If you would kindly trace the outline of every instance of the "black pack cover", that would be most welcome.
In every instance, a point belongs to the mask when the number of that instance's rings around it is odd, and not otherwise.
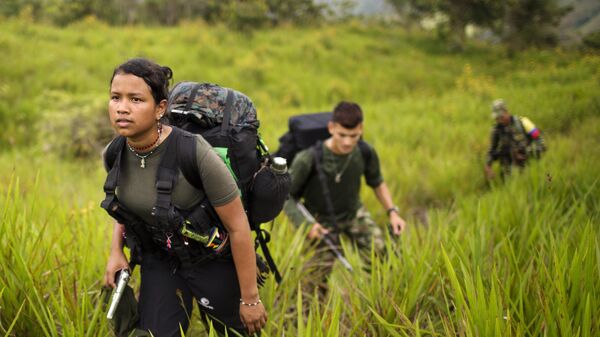
[[[288,173],[283,174],[274,170],[269,166],[263,166],[255,176],[250,190],[249,207],[249,212],[252,216],[253,220],[259,223],[267,222],[273,219],[279,214],[283,207],[284,203],[288,196],[291,185],[291,177]]]
[[[297,153],[315,144],[320,140],[324,140],[330,136],[327,126],[332,117],[332,112],[321,112],[319,113],[314,113],[298,115],[290,117],[288,121],[288,130],[279,140],[280,146],[275,155],[286,158],[290,164]]]

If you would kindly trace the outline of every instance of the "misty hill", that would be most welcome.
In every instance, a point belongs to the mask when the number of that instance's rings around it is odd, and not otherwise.
[[[565,42],[576,40],[577,42],[581,37],[593,32],[600,31],[600,1],[596,0],[560,0],[559,3],[566,6],[571,6],[572,10],[564,17],[559,27],[561,38]],[[375,16],[388,16],[393,10],[389,4],[384,0],[348,0],[354,4],[352,13],[356,15]],[[320,0],[317,2],[327,3],[334,6],[340,3],[340,0]]]

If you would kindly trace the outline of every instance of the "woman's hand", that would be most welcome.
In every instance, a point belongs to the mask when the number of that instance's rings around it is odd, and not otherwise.
[[[242,322],[250,334],[256,333],[260,331],[266,325],[267,319],[267,314],[265,309],[262,303],[259,303],[253,306],[246,305],[240,302],[240,317]]]
[[[129,269],[129,265],[126,257],[123,251],[118,249],[113,251],[112,250],[108,260],[104,277],[104,284],[113,288],[117,287],[116,286],[115,281],[115,274],[120,270],[125,269]]]
[[[257,282],[256,254],[254,250],[254,243],[251,236],[249,224],[241,202],[241,199],[238,197],[224,205],[215,207],[215,210],[229,233],[231,249],[240,287],[240,293],[242,301],[240,304],[240,319],[250,334],[256,333],[265,326],[267,320],[267,316],[265,308],[259,301]]]

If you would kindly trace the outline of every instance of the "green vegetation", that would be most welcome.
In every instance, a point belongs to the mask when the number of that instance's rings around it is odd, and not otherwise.
[[[371,275],[357,267],[354,275],[337,266],[331,278],[331,292],[324,303],[312,302],[307,309],[298,294],[298,280],[311,274],[302,265],[310,256],[300,254],[307,244],[282,215],[272,230],[272,251],[286,278],[279,287],[271,277],[260,293],[270,313],[266,336],[599,336],[600,288],[600,192],[600,134],[600,56],[556,50],[530,51],[507,58],[496,48],[467,44],[464,54],[447,54],[445,46],[433,37],[382,26],[368,27],[354,23],[310,29],[286,28],[253,32],[251,36],[193,22],[174,28],[109,27],[90,19],[62,29],[14,20],[0,21],[0,50],[0,119],[5,131],[0,136],[0,310],[0,336],[110,336],[110,330],[101,307],[101,282],[109,247],[112,221],[100,208],[104,175],[98,151],[109,136],[106,114],[108,83],[113,67],[130,57],[145,56],[172,67],[177,81],[187,79],[214,82],[244,91],[256,102],[266,143],[274,149],[290,114],[328,110],[340,99],[357,100],[366,112],[366,139],[377,147],[391,191],[411,226],[401,238],[387,241],[388,257],[373,264]],[[482,168],[490,124],[489,105],[495,97],[505,97],[512,112],[530,117],[544,131],[550,152],[504,184],[485,185]],[[386,221],[371,191],[363,190],[365,202],[379,221]],[[346,246],[347,257],[356,267],[362,263],[358,255]],[[189,335],[198,335],[203,328],[196,315]],[[418,221],[427,209],[428,225]]]

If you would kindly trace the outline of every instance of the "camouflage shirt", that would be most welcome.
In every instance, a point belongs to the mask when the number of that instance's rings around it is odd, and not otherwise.
[[[491,134],[491,141],[486,163],[489,165],[496,160],[500,160],[505,163],[515,162],[517,157],[525,158],[525,160],[530,157],[537,157],[546,150],[543,138],[539,129],[526,117],[515,116],[511,116],[511,123],[507,126],[498,123],[493,128]]]

